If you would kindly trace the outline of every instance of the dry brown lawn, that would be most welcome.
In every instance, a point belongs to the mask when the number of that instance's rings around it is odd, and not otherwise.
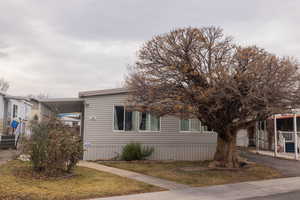
[[[109,166],[128,170],[160,178],[165,179],[192,186],[206,186],[224,184],[268,179],[277,178],[283,177],[280,172],[272,168],[260,165],[254,164],[244,168],[236,170],[207,169],[208,162],[165,162],[143,161],[124,162],[113,161],[111,162],[99,162],[102,164]]]
[[[163,189],[154,186],[132,180],[107,173],[94,170],[89,168],[79,167],[75,170],[74,176],[62,178],[53,178],[49,179],[43,178],[38,178],[32,174],[29,163],[18,161],[11,161],[6,164],[0,166],[0,199],[3,200],[74,200],[92,198],[138,193],[158,191]]]

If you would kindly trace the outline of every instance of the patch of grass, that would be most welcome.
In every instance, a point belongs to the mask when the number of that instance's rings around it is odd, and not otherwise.
[[[73,176],[68,176],[61,178],[54,178],[48,179],[42,176],[38,176],[30,171],[29,163],[15,160],[0,166],[0,199],[3,200],[73,200],[120,195],[157,191],[161,191],[162,189],[157,187],[118,176],[104,172],[97,171],[92,169],[81,167],[76,168]]]
[[[248,167],[243,168],[234,170],[207,169],[208,162],[161,162],[145,161],[137,162],[139,161],[131,162],[119,162],[102,162],[100,163],[109,166],[128,170],[160,178],[165,179],[192,186],[206,186],[224,184],[268,179],[277,178],[283,177],[280,172],[272,168],[260,165],[254,164]]]

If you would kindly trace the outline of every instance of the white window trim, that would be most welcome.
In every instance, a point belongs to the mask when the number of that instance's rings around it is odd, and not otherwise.
[[[198,131],[192,130],[185,131],[181,130],[181,120],[182,120],[184,119],[179,119],[179,132],[182,133],[201,133],[212,132],[210,131],[204,131],[202,127],[203,127],[202,124],[201,120],[200,122],[200,126],[201,130]],[[189,130],[191,126],[191,120],[193,119],[187,119],[189,122]]]
[[[18,118],[18,111],[19,109],[17,104],[13,104],[12,109],[13,107],[12,112],[12,118]],[[16,108],[16,109],[15,110],[15,108]],[[17,116],[14,116],[15,115]]]
[[[125,128],[125,124],[126,118],[125,119],[126,115],[126,106],[123,104],[114,104],[113,107],[112,123],[112,131],[118,133],[134,133],[137,131],[135,130],[127,130],[126,132]],[[123,130],[115,130],[114,127],[114,118],[115,108],[116,106],[120,106],[124,107],[124,117],[123,126]]]
[[[140,115],[139,114],[141,112],[136,112],[138,113],[136,124],[137,130],[133,130],[127,131],[125,129],[125,120],[126,106],[123,104],[115,104],[113,105],[112,120],[112,131],[116,133],[146,133],[148,132],[157,133],[161,132],[161,117],[159,117],[160,123],[159,131],[145,130],[140,130],[139,127],[139,119]],[[115,130],[114,124],[114,120],[115,108],[117,106],[123,106],[124,108],[124,115],[123,130]],[[150,113],[150,118],[149,123],[151,123],[151,115]],[[150,125],[151,127],[151,124]]]
[[[137,131],[143,133],[151,132],[152,133],[157,133],[161,132],[161,117],[159,117],[159,123],[160,121],[159,127],[159,131],[149,130],[140,130],[140,123],[139,125],[140,119],[140,114],[138,114],[142,112],[138,112],[137,123]],[[152,114],[148,112],[145,112],[150,115],[149,120],[149,126],[151,129],[151,120]]]
[[[115,104],[113,105],[112,122],[112,131],[115,132],[123,132],[121,133],[126,132],[132,132],[130,131],[125,131],[125,117],[126,109],[124,103],[123,105],[121,104]],[[115,128],[115,122],[114,124],[115,120],[114,116],[115,114],[115,107],[118,106],[122,106],[124,109],[124,117],[123,126],[123,130],[117,130],[113,129]]]

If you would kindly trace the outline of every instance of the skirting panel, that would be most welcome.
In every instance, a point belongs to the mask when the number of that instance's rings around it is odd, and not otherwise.
[[[216,143],[202,143],[200,144],[173,144],[175,145],[169,144],[145,144],[144,146],[154,147],[154,152],[151,157],[147,158],[150,160],[184,160],[188,161],[199,160],[209,160],[213,159],[214,154],[216,150]],[[93,145],[85,146],[84,160],[111,160],[117,157],[122,151],[122,148],[126,145],[120,145],[113,144],[109,145]]]

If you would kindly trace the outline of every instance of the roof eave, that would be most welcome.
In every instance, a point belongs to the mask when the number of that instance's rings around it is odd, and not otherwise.
[[[79,96],[80,98],[96,96],[114,95],[119,94],[125,94],[131,92],[128,89],[124,88],[118,88],[114,89],[98,90],[93,91],[89,91],[79,92]]]

